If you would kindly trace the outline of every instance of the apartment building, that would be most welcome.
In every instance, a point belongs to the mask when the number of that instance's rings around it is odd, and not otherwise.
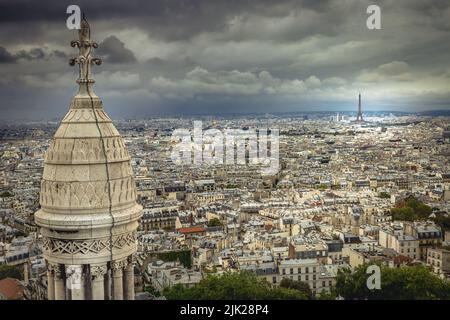
[[[426,261],[427,255],[427,249],[440,246],[442,242],[442,232],[441,228],[431,221],[427,221],[423,222],[416,221],[412,223],[404,223],[404,230],[405,234],[410,235],[419,239],[419,256],[422,261]]]
[[[385,248],[389,248],[395,250],[398,254],[409,257],[413,260],[420,259],[419,239],[413,236],[404,234],[403,230],[398,230],[391,228],[386,229],[380,229],[379,234],[378,241],[379,245]]]
[[[427,265],[431,267],[433,272],[439,276],[446,277],[450,278],[450,252],[449,248],[428,248],[427,253],[427,259],[426,261]]]
[[[272,276],[272,283],[279,284],[283,278],[289,278],[293,280],[300,281],[307,283],[314,294],[317,294],[323,292],[330,292],[331,287],[335,285],[335,281],[337,270],[337,266],[324,266],[316,259],[288,259],[280,262],[278,268],[279,273]]]

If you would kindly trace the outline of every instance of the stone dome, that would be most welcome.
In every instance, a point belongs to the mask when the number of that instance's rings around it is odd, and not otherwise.
[[[35,222],[39,226],[44,244],[44,256],[48,264],[55,264],[60,268],[69,265],[81,265],[88,274],[94,274],[93,265],[111,268],[114,263],[131,259],[137,248],[136,232],[142,208],[136,201],[137,196],[129,154],[122,138],[103,108],[102,100],[92,91],[91,64],[101,64],[100,60],[91,56],[91,49],[97,47],[96,43],[90,40],[90,28],[84,18],[79,32],[80,40],[71,42],[73,47],[77,46],[80,51],[79,57],[72,59],[72,64],[79,64],[80,75],[77,81],[79,85],[79,92],[72,98],[69,109],[62,121],[45,155],[40,197],[40,210],[35,213]]]

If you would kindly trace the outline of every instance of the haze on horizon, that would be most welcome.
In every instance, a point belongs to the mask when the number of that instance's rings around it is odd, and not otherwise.
[[[94,66],[95,92],[103,99],[106,110],[113,117],[144,117],[155,115],[288,112],[293,111],[339,111],[356,109],[358,92],[362,93],[364,110],[423,111],[450,108],[450,2],[445,0],[322,1],[306,0],[271,1],[267,0],[173,1],[102,0],[94,2],[7,0],[0,3],[0,107],[1,119],[40,119],[61,117],[67,111],[70,99],[76,92],[77,68],[68,66],[68,59],[76,55],[76,50],[68,44],[77,37],[76,31],[66,29],[66,7],[77,3],[85,13],[92,29],[92,38],[100,44],[95,54],[104,60],[102,66]],[[381,7],[382,30],[367,30],[366,25],[366,9],[372,3]]]

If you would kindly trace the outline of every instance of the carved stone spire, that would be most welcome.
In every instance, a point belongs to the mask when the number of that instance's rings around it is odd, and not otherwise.
[[[99,65],[102,63],[101,59],[92,56],[92,48],[98,48],[98,44],[90,39],[90,27],[87,21],[83,15],[80,25],[80,29],[78,30],[79,40],[75,40],[71,41],[71,47],[78,47],[79,51],[79,55],[75,58],[69,60],[70,65],[79,64],[79,77],[76,82],[79,84],[79,90],[78,95],[94,95],[92,89],[92,85],[96,81],[92,78],[91,65],[94,64]]]
[[[52,265],[58,265],[57,271],[54,275],[54,294],[49,290],[49,298],[98,299],[110,298],[104,289],[109,283],[103,276],[107,271],[111,272],[115,262],[130,259],[137,250],[136,231],[143,208],[136,202],[137,196],[129,154],[123,140],[109,116],[105,113],[101,99],[93,93],[91,69],[92,64],[100,64],[100,59],[92,57],[93,48],[97,47],[96,43],[91,41],[89,24],[83,16],[79,32],[79,40],[70,42],[73,47],[77,46],[80,54],[69,62],[79,65],[79,92],[72,98],[69,109],[62,121],[45,155],[40,196],[40,208],[35,214],[35,221],[42,235],[44,256],[49,266],[49,271],[54,269]],[[71,287],[70,276],[65,270],[74,266],[81,267],[81,277],[84,287],[91,286],[86,292]],[[112,288],[121,293],[124,278],[112,278]],[[134,288],[132,277],[128,277],[126,288]],[[67,290],[73,290],[71,295],[64,295]],[[134,295],[127,295],[131,300]]]

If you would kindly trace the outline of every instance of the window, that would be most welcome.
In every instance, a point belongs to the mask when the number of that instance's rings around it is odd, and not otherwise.
[[[286,270],[284,267],[282,270],[282,274],[285,275],[286,274]]]
[[[293,274],[293,268],[290,268],[290,274]]]
[[[306,267],[305,269],[305,273],[309,273],[309,267]]]

